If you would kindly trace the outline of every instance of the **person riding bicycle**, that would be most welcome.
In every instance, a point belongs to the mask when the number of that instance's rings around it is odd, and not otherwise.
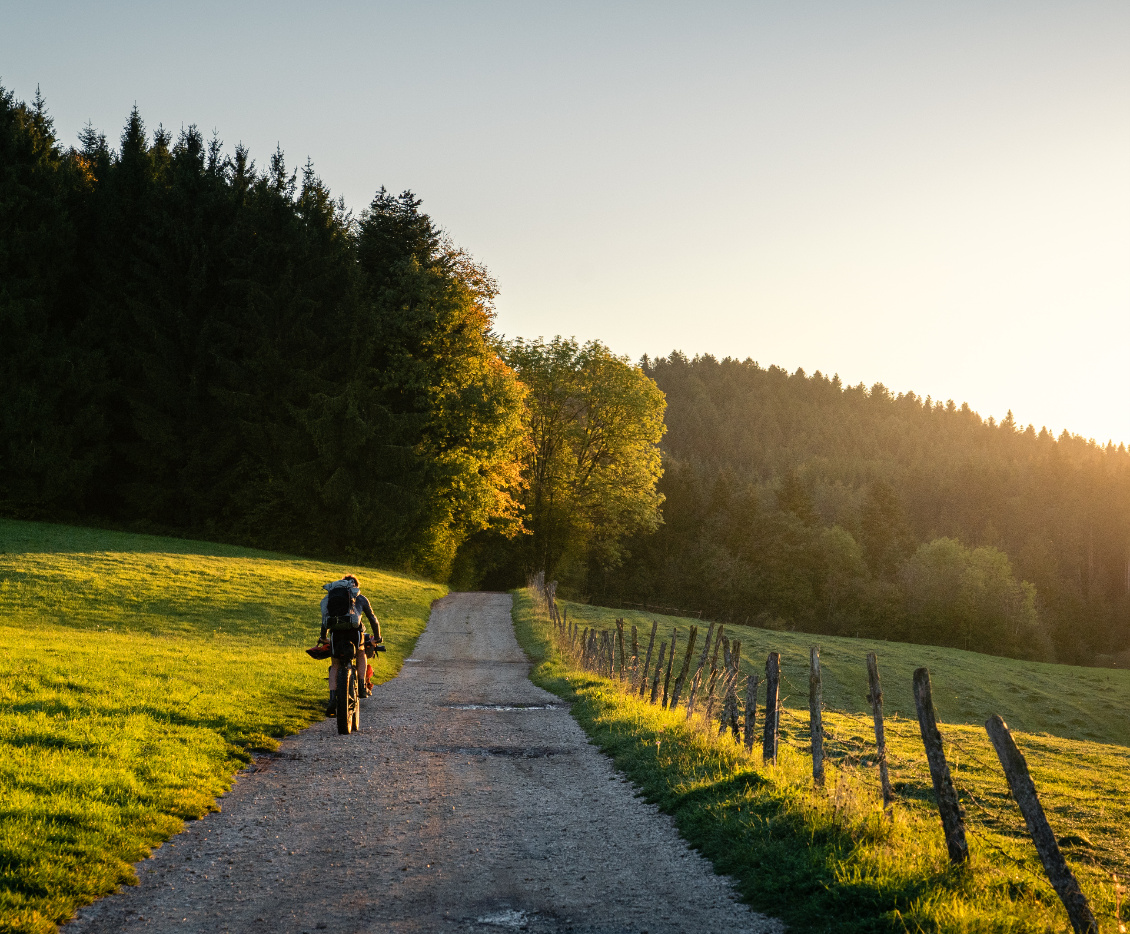
[[[321,632],[318,643],[326,643],[330,624],[328,610],[331,590],[341,587],[348,587],[352,602],[351,619],[352,627],[343,629],[335,628],[335,636],[352,642],[356,648],[356,661],[359,695],[366,698],[371,692],[366,689],[367,647],[375,648],[382,643],[379,620],[375,615],[367,598],[361,594],[357,577],[352,574],[345,574],[341,580],[323,585],[328,594],[321,600]],[[339,658],[333,657],[328,678],[329,690],[329,701],[326,711],[326,716],[332,716],[336,709],[336,682]],[[372,636],[367,638],[364,627],[364,619],[368,619],[373,629]]]

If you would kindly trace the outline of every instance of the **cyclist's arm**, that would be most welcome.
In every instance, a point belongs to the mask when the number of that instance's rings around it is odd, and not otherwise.
[[[357,599],[357,605],[364,615],[370,622],[373,626],[375,631],[378,624],[377,620],[369,602],[363,595],[359,595]]]

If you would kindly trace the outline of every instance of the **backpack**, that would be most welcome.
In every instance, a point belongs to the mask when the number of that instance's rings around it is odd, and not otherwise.
[[[327,585],[327,600],[326,617],[327,627],[330,631],[355,630],[360,627],[360,614],[356,612],[356,603],[352,586],[347,582],[343,581],[338,584]]]

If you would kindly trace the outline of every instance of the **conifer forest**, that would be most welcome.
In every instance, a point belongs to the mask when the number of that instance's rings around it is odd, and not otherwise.
[[[468,587],[514,587],[536,567],[559,579],[562,593],[610,606],[637,606],[773,628],[936,644],[1010,656],[1091,665],[1130,666],[1130,455],[1124,447],[980,416],[965,405],[737,359],[671,355],[631,363],[597,341],[504,339],[494,329],[495,284],[486,267],[456,244],[413,193],[380,191],[354,215],[309,164],[295,169],[280,150],[263,157],[189,127],[175,134],[147,127],[136,108],[115,140],[89,125],[72,147],[58,140],[45,100],[22,101],[0,87],[0,509],[5,515],[192,536],[331,558],[357,557]]]

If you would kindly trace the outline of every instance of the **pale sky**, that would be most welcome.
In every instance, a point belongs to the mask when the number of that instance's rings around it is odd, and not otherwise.
[[[195,124],[250,147],[260,167],[278,142],[296,167],[309,156],[328,186],[360,212],[378,187],[415,190],[435,219],[500,281],[498,328],[509,335],[598,338],[631,358],[680,351],[746,358],[958,401],[999,419],[1010,407],[1020,422],[1130,443],[1130,2],[1016,2],[544,3],[518,2],[303,4],[16,3],[0,0],[0,83],[28,100],[40,85],[63,142],[72,143],[88,119],[115,141],[135,101],[149,127]]]

